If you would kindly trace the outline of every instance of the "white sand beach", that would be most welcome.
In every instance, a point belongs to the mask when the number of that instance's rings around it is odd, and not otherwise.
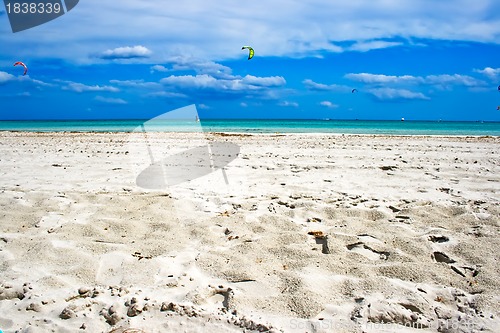
[[[500,137],[439,137],[303,134],[234,135],[224,134],[148,133],[147,139],[139,133],[50,133],[0,132],[0,330],[4,332],[103,332],[108,333],[215,332],[497,332],[500,325],[500,156]],[[234,144],[240,150],[224,168],[172,186],[150,189],[138,186],[136,177],[152,164],[205,144],[207,140]],[[188,177],[197,174],[180,158],[176,167]],[[188,163],[198,163],[196,155]]]

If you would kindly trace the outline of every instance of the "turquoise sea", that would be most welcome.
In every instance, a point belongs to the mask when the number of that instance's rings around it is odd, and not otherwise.
[[[449,121],[403,121],[347,120],[267,120],[203,119],[199,122],[191,120],[158,120],[148,123],[147,131],[182,132],[228,132],[251,133],[325,133],[348,134],[378,134],[401,135],[449,135],[472,136],[500,136],[500,122],[471,122]],[[148,120],[87,120],[73,121],[0,121],[0,130],[7,131],[16,131],[59,132],[63,131],[72,132],[131,132],[135,130],[140,130],[140,126]]]

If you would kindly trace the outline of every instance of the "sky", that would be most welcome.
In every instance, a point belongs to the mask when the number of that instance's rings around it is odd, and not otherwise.
[[[170,2],[159,0],[125,0],[117,1],[80,0],[77,6],[63,16],[42,25],[16,33],[12,33],[5,7],[0,8],[0,120],[60,119],[148,119],[180,107],[195,104],[201,119],[217,118],[338,119],[376,119],[500,121],[500,22],[500,0],[356,0],[344,1],[320,0],[263,0],[245,1],[223,0],[190,0]],[[12,66],[15,61],[23,61],[30,69],[24,77],[22,68]],[[248,45],[255,49],[255,56],[248,61],[248,51],[241,48]]]

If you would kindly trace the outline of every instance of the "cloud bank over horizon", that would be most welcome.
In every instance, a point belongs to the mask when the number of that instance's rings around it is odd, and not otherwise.
[[[353,2],[335,2],[324,0],[309,1],[269,0],[265,4],[252,2],[236,2],[229,0],[192,0],[168,5],[159,0],[144,2],[129,0],[120,1],[120,5],[93,0],[86,0],[65,16],[36,28],[17,35],[9,33],[7,24],[2,26],[1,43],[16,50],[22,43],[39,43],[39,55],[47,57],[63,58],[67,61],[91,61],[91,55],[99,54],[98,58],[111,60],[116,59],[148,58],[157,62],[164,61],[170,57],[182,55],[196,55],[202,58],[220,61],[241,57],[241,45],[252,45],[261,56],[283,56],[296,57],[321,56],[323,52],[361,52],[404,45],[416,45],[425,39],[490,43],[500,44],[500,17],[491,13],[500,13],[500,2],[492,0],[464,0],[444,1],[418,0],[410,2],[361,0]],[[66,47],[65,52],[60,52],[65,44],[77,47]]]

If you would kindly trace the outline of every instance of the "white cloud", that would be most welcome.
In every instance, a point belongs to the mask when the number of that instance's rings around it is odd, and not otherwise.
[[[191,75],[186,75],[178,76],[172,75],[168,77],[161,79],[160,82],[165,85],[170,86],[182,88],[210,89],[212,88],[215,89],[219,88],[222,89],[232,90],[236,89],[235,85],[227,83],[227,80],[222,81],[208,75],[204,74],[195,76]]]
[[[37,87],[37,88],[44,87],[50,87],[54,84],[50,84],[40,80],[32,79],[29,75],[23,76],[15,76],[6,72],[0,71],[0,85],[5,84],[9,82],[18,82],[31,84]]]
[[[240,49],[243,44],[254,46],[256,56],[316,56],[323,51],[338,52],[349,50],[349,46],[343,47],[341,42],[356,42],[350,46],[363,51],[373,48],[390,47],[402,40],[421,39],[432,39],[500,43],[500,17],[492,13],[500,13],[500,2],[496,0],[469,0],[441,1],[431,0],[397,1],[393,0],[379,1],[367,0],[345,1],[319,0],[307,1],[271,0],[264,1],[204,0],[179,1],[170,5],[161,0],[138,1],[134,0],[123,0],[119,2],[96,0],[88,0],[79,2],[79,6],[62,18],[31,30],[20,38],[10,33],[0,33],[0,42],[4,56],[23,57],[33,52],[24,46],[37,43],[37,57],[64,58],[69,61],[83,61],[97,50],[108,50],[104,57],[116,58],[149,56],[152,61],[159,64],[170,57],[181,54],[190,54],[206,59],[246,59],[246,54]],[[110,44],[134,45],[138,42],[153,53],[111,49]]]
[[[203,104],[197,104],[197,107],[200,109],[209,109],[211,108],[207,105]]]
[[[403,43],[401,42],[394,42],[379,40],[374,40],[370,41],[360,41],[347,48],[347,50],[364,52],[372,50],[398,46],[403,45]]]
[[[307,89],[313,91],[331,91],[346,92],[351,90],[351,88],[346,86],[333,84],[329,85],[324,84],[315,82],[310,79],[306,79],[302,81],[302,82]]]
[[[184,98],[202,98],[206,99],[237,98],[279,99],[285,91],[286,80],[280,76],[276,76],[262,77],[251,75],[242,76],[230,74],[230,69],[213,62],[199,62],[194,71],[206,71],[209,69],[217,69],[226,73],[220,77],[207,74],[185,75],[172,75],[163,78],[157,82],[149,82],[142,79],[136,80],[110,80],[111,85],[88,85],[76,82],[55,80],[62,83],[62,89],[81,93],[84,92],[117,92],[121,91],[132,92],[136,94],[142,93],[144,97],[151,97],[173,99]]]
[[[149,49],[143,46],[137,45],[139,46],[128,47],[130,46],[123,47],[119,47],[114,49],[110,49],[105,51],[97,57],[103,59],[128,59],[141,58],[145,58],[149,57],[152,53]]]
[[[486,67],[485,68],[481,70],[477,69],[474,70],[475,72],[480,73],[488,77],[489,79],[494,80],[498,80],[500,77],[500,68],[496,68]]]
[[[67,82],[67,85],[62,87],[63,90],[68,90],[80,93],[83,92],[95,92],[100,91],[100,92],[104,91],[109,92],[117,92],[121,91],[118,88],[110,86],[101,86],[97,85],[91,86],[80,83],[72,82]]]
[[[407,75],[397,76],[380,74],[360,73],[350,73],[343,76],[346,78],[354,81],[371,84],[389,85],[387,84],[404,85],[404,84],[411,85],[420,84],[437,86],[443,88],[449,87],[455,85],[470,87],[477,87],[487,85],[484,81],[479,80],[470,76],[457,74],[449,75],[450,74],[430,75],[424,77]]]
[[[120,98],[111,98],[100,96],[96,96],[94,99],[94,100],[105,104],[108,104],[123,105],[128,103],[124,100]]]
[[[299,105],[298,103],[294,102],[287,101],[283,101],[277,104],[280,106],[285,107],[298,107]]]
[[[244,102],[242,102],[241,101],[240,106],[244,107],[248,107],[248,104]]]
[[[415,92],[405,89],[383,88],[378,88],[374,89],[371,89],[367,91],[374,96],[377,100],[384,101],[410,100],[429,100],[430,98],[419,92]]]
[[[155,65],[151,67],[151,72],[165,72],[169,71],[169,69],[162,65]]]
[[[354,81],[366,83],[371,84],[388,84],[390,83],[399,84],[410,83],[408,84],[423,83],[425,80],[421,77],[417,77],[409,75],[396,76],[380,74],[360,73],[350,73],[343,76],[346,78]]]
[[[19,81],[29,81],[33,83],[37,86],[42,87],[52,87],[55,85],[50,83],[49,83],[39,80],[30,78],[28,75],[26,76],[19,77]]]
[[[109,82],[116,85],[123,87],[141,88],[152,89],[158,89],[162,87],[160,83],[154,82],[147,82],[143,80],[110,80]]]
[[[338,105],[333,103],[329,101],[321,101],[323,102],[318,103],[322,106],[329,108],[336,108],[340,107]]]
[[[172,99],[185,98],[189,97],[186,95],[181,93],[173,92],[161,91],[159,92],[154,92],[147,95],[147,96],[163,98]]]
[[[161,79],[160,83],[172,90],[188,95],[198,96],[205,94],[207,98],[227,97],[232,96],[270,98],[274,99],[278,97],[272,89],[280,88],[285,85],[286,81],[281,77],[257,77],[248,75],[244,77],[234,76],[224,79],[218,78],[205,74],[197,75],[182,75],[178,76],[172,75],[168,77]]]
[[[193,71],[198,74],[208,74],[217,78],[231,78],[232,69],[228,67],[218,63],[204,59],[201,59],[193,57],[179,56],[168,58],[166,62],[170,64],[172,67],[171,71]],[[165,69],[162,71],[169,71],[169,69],[161,65]]]
[[[258,77],[250,75],[246,75],[241,81],[243,83],[249,85],[267,87],[276,87],[283,86],[286,84],[286,80],[282,77],[280,76],[266,77]]]
[[[14,80],[15,78],[14,76],[8,73],[4,72],[0,72],[0,84],[3,84],[10,81]]]
[[[459,85],[469,87],[474,87],[483,86],[487,84],[482,81],[466,75],[455,74],[453,75],[443,74],[441,75],[430,75],[425,77],[425,84],[436,85],[442,87],[448,87],[452,85]]]

